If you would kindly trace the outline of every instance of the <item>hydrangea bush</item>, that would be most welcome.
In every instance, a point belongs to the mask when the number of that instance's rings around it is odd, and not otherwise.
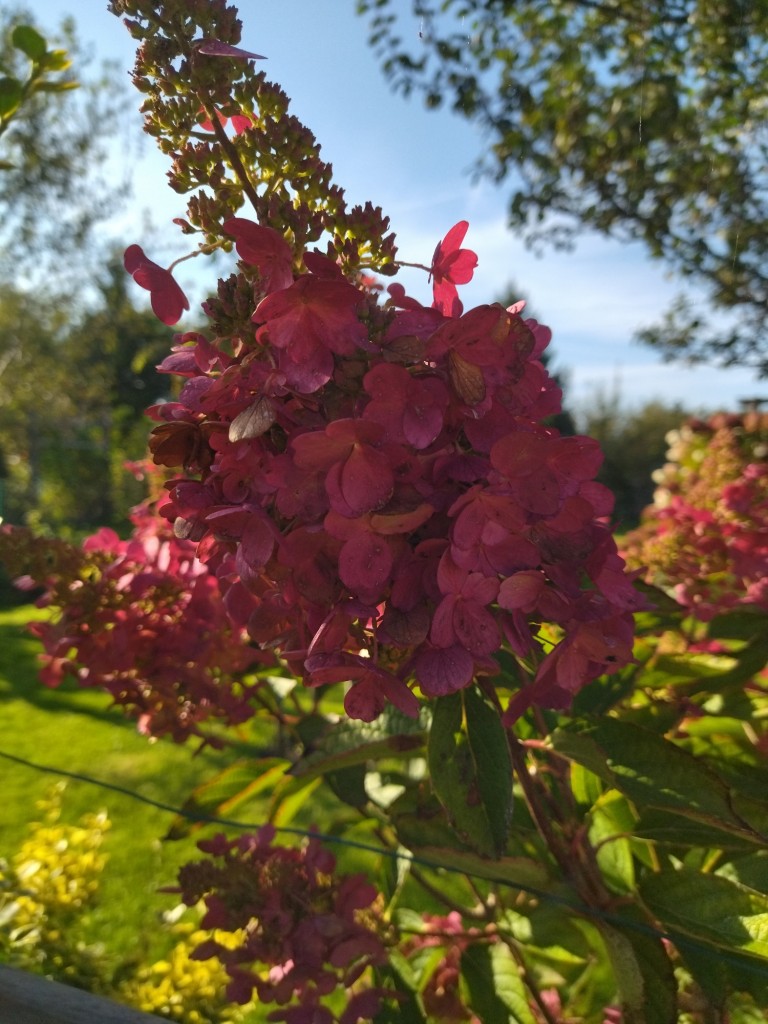
[[[517,305],[487,304],[465,311],[458,293],[478,264],[462,220],[448,230],[429,261],[405,263],[383,212],[371,204],[349,208],[312,134],[290,113],[287,96],[258,69],[260,56],[242,47],[237,13],[222,0],[112,0],[139,45],[134,77],[148,130],[171,159],[170,185],[189,199],[177,226],[193,247],[182,259],[231,252],[232,271],[204,302],[198,323],[177,335],[159,370],[173,381],[173,398],[152,408],[151,454],[161,485],[157,499],[136,511],[130,540],[102,530],[79,550],[8,529],[0,535],[0,552],[16,574],[48,587],[43,601],[58,613],[37,631],[45,647],[44,680],[54,686],[67,672],[108,690],[149,735],[220,743],[254,741],[253,721],[273,727],[274,741],[255,756],[233,747],[231,768],[192,795],[188,809],[198,819],[223,817],[258,792],[267,799],[264,827],[201,840],[201,859],[183,868],[176,888],[189,905],[203,903],[210,935],[193,955],[223,964],[230,1000],[258,1002],[263,1019],[299,1024],[445,1020],[495,1022],[623,1021],[632,1024],[742,1020],[768,1000],[764,923],[768,919],[765,691],[757,675],[768,660],[764,607],[713,618],[692,647],[688,608],[627,572],[611,531],[612,496],[594,480],[602,454],[589,437],[564,437],[543,421],[559,410],[561,393],[540,360],[551,334]],[[133,243],[124,264],[162,321],[173,327],[192,305],[173,275]],[[728,508],[744,517],[763,475],[757,470],[728,493]],[[422,268],[427,301],[408,294],[394,278],[403,266]],[[307,833],[303,843],[281,844],[285,828]],[[311,831],[316,815],[333,822],[326,835]],[[194,827],[180,815],[171,834],[188,834]]]
[[[768,414],[753,412],[740,415],[717,414],[708,420],[691,420],[669,437],[668,463],[653,476],[657,486],[653,505],[646,510],[640,528],[623,539],[625,556],[651,579],[673,591],[676,599],[699,619],[708,620],[718,613],[737,606],[751,606],[768,612]]]

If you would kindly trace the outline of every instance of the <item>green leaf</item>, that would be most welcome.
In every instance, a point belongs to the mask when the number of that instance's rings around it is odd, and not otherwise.
[[[768,896],[768,851],[762,851],[745,856],[735,858],[722,866],[716,873],[720,876],[729,878],[733,881],[762,893]]]
[[[764,999],[761,999],[759,1004],[742,996],[737,996],[728,1001],[728,1024],[765,1024],[766,1019],[765,1012],[759,1008],[766,1005]]]
[[[600,925],[600,929],[616,980],[621,998],[624,1024],[676,1024],[678,1019],[677,988],[673,965],[660,939],[629,927]]]
[[[581,805],[590,806],[598,800],[604,790],[604,784],[598,775],[590,771],[579,763],[574,761],[571,765],[570,777],[571,787],[575,800]]]
[[[428,744],[428,760],[431,780],[436,794],[461,838],[479,852],[491,857],[500,857],[505,847],[510,823],[512,800],[512,776],[510,758],[505,732],[497,713],[473,687],[467,691],[440,698],[435,702]]]
[[[58,49],[59,50],[47,51],[41,63],[47,72],[61,72],[66,70],[72,66],[72,61],[69,57],[66,50]]]
[[[322,783],[321,778],[305,779],[296,779],[286,775],[274,791],[270,802],[269,821],[277,827],[284,827],[290,824],[315,791]]]
[[[375,974],[377,982],[389,982],[388,987],[398,993],[398,999],[394,1001],[387,1001],[373,1020],[373,1024],[426,1024],[425,1018],[421,1010],[415,993],[416,983],[407,960],[394,948],[390,954],[388,967],[377,968]]]
[[[23,97],[23,88],[20,82],[15,78],[6,76],[0,78],[0,118],[7,118],[15,112],[21,104]]]
[[[411,850],[419,862],[492,881],[500,882],[523,891],[539,894],[553,889],[552,881],[546,869],[539,861],[521,857],[507,857],[491,861],[473,852],[444,847],[428,846],[424,845]]]
[[[732,808],[729,789],[714,771],[685,751],[650,730],[608,717],[600,725],[556,730],[552,737],[553,747],[561,753],[590,769],[633,801],[640,810],[649,807],[671,811],[718,829],[760,843],[764,841]]]
[[[181,839],[200,829],[210,818],[228,818],[235,809],[250,799],[265,793],[271,793],[285,777],[291,762],[278,758],[267,758],[259,760],[239,760],[194,789],[182,807],[183,814],[174,818],[165,839]]]
[[[425,847],[467,849],[466,844],[460,840],[454,828],[449,824],[445,810],[438,800],[431,793],[427,796],[420,790],[407,790],[389,806],[389,818],[401,844],[408,849],[415,851]]]
[[[633,830],[633,835],[638,838],[672,846],[697,847],[709,848],[716,844],[719,849],[734,850],[754,850],[754,843],[752,839],[743,838],[733,833],[718,832],[714,833],[710,825],[683,817],[678,813],[654,809],[650,809],[643,812]]]
[[[330,772],[344,769],[389,757],[398,759],[415,754],[423,749],[425,737],[422,733],[407,735],[394,735],[362,742],[360,734],[350,734],[338,725],[336,735],[332,729],[317,743],[317,747],[303,757],[292,767],[291,772],[294,776],[311,778],[323,776]]]
[[[366,774],[364,766],[356,765],[326,773],[323,779],[337,798],[348,805],[357,808],[362,807],[369,801],[365,786],[365,778]]]
[[[59,93],[79,88],[79,83],[72,81],[53,81],[39,80],[35,82],[33,87],[35,92]]]
[[[689,935],[721,948],[766,958],[764,969],[768,978],[768,898],[752,889],[716,875],[700,873],[686,868],[647,876],[641,883],[639,889],[643,901],[654,916],[668,929]]]
[[[12,46],[21,51],[33,62],[39,62],[46,56],[47,46],[45,39],[32,27],[28,25],[17,25],[14,29],[11,36]]]
[[[764,635],[766,622],[766,616],[763,610],[746,606],[743,606],[716,616],[708,623],[707,633],[710,638],[739,640],[750,640]]]
[[[508,947],[501,943],[486,945],[475,943],[463,951],[461,957],[461,975],[466,984],[470,998],[470,1010],[484,1024],[537,1024],[530,1009],[528,993],[520,976],[519,969]]]
[[[609,790],[598,799],[590,811],[591,824],[589,830],[589,838],[596,851],[597,862],[606,881],[615,890],[625,893],[633,892],[634,886],[634,863],[630,841],[627,837],[632,834],[635,818],[625,797],[616,790]]]
[[[370,723],[347,719],[338,722],[321,715],[308,715],[299,723],[298,730],[306,751],[291,771],[294,776],[320,777],[329,772],[389,757],[401,762],[404,756],[422,751],[426,738],[424,722],[410,718],[395,709],[386,709],[378,719]]]

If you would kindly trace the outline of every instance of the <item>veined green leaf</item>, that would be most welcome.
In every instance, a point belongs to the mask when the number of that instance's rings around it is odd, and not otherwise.
[[[508,947],[500,942],[491,945],[473,944],[463,951],[461,958],[461,974],[469,992],[472,1012],[485,1024],[537,1024],[530,1008],[528,994],[519,973],[519,969]]]
[[[639,889],[643,901],[652,913],[667,929],[684,933],[721,948],[765,958],[765,973],[768,978],[768,896],[718,875],[700,873],[686,868],[647,876],[640,884]]]
[[[608,718],[596,726],[556,730],[552,737],[553,746],[562,754],[584,765],[634,802],[640,812],[649,807],[672,811],[717,829],[760,843],[765,841],[749,824],[733,811],[729,789],[720,777],[705,764],[663,737],[639,726],[612,718]]]
[[[633,857],[630,839],[635,822],[635,818],[625,796],[616,790],[609,790],[596,801],[590,812],[591,824],[589,830],[589,838],[596,851],[597,862],[609,886],[615,890],[626,893],[633,892],[635,878]]]
[[[440,698],[435,703],[427,750],[430,775],[435,792],[462,840],[487,857],[500,857],[504,849],[509,829],[512,800],[512,773],[506,735],[498,715],[474,689]]]

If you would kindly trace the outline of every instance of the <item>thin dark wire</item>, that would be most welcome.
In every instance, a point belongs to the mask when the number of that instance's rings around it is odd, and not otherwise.
[[[478,874],[415,854],[387,848],[316,831],[286,826],[273,826],[276,832],[306,838],[315,838],[324,842],[405,861],[435,870],[441,870],[460,875],[471,875],[504,887],[518,890],[547,903],[559,905],[575,913],[654,938],[672,941],[679,948],[689,948],[722,961],[730,962],[741,970],[768,979],[768,967],[723,949],[716,949],[694,938],[660,930],[650,925],[578,903],[561,896],[490,874]],[[264,824],[190,812],[139,793],[121,785],[104,781],[85,774],[34,762],[16,755],[0,750],[0,757],[33,770],[78,781],[121,794],[162,811],[202,824],[215,824],[240,829],[259,829]]]

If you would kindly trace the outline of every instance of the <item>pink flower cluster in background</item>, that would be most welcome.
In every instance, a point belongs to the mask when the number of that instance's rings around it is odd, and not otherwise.
[[[477,257],[461,246],[467,224],[456,225],[437,248],[431,270],[435,304],[427,308],[392,284],[385,302],[367,282],[345,278],[339,265],[317,252],[304,252],[300,265],[285,239],[274,230],[237,217],[223,225],[241,256],[240,270],[206,306],[217,336],[184,333],[160,369],[185,380],[178,398],[149,410],[158,424],[150,441],[156,463],[186,472],[172,481],[160,509],[180,537],[197,542],[197,554],[219,580],[232,621],[262,647],[276,650],[308,686],[351,680],[345,706],[350,716],[371,721],[390,701],[409,715],[417,712],[416,686],[427,698],[449,694],[499,670],[493,656],[503,644],[538,663],[535,679],[512,703],[509,720],[532,702],[563,708],[585,682],[631,659],[632,611],[639,604],[607,525],[613,498],[594,478],[602,457],[597,443],[584,437],[563,437],[540,421],[559,410],[561,394],[540,359],[551,332],[513,307],[483,305],[462,314],[456,286],[470,279]],[[540,623],[553,623],[557,630],[542,644]]]
[[[247,1003],[255,994],[260,1004],[275,1003],[288,1008],[271,1012],[266,1019],[296,1024],[351,1024],[376,1017],[384,992],[356,984],[370,967],[387,963],[387,951],[376,929],[382,926],[374,905],[378,892],[361,874],[335,874],[336,858],[312,837],[301,850],[272,845],[274,829],[267,825],[257,832],[228,842],[222,834],[198,844],[208,859],[187,864],[180,870],[179,885],[184,902],[192,906],[203,900],[207,909],[201,926],[234,935],[234,941],[209,940],[195,950],[195,959],[219,958],[231,978],[227,996],[234,1002]],[[346,993],[344,1010],[338,1018],[321,1000],[341,987]]]
[[[141,506],[133,513],[134,535],[123,541],[112,530],[102,529],[84,543],[81,561],[36,577],[35,582],[46,582],[50,590],[42,601],[61,610],[58,617],[29,626],[44,644],[40,677],[47,686],[57,687],[67,675],[74,675],[83,686],[102,688],[137,718],[140,730],[152,736],[169,735],[180,742],[192,735],[202,736],[201,724],[211,721],[237,725],[253,715],[249,686],[242,682],[243,673],[268,659],[230,625],[217,580],[195,556],[195,544],[175,538],[164,521]],[[23,543],[24,531],[15,530],[12,537],[17,547]]]
[[[623,544],[628,559],[637,567],[648,566],[647,579],[672,589],[676,599],[703,621],[738,605],[750,605],[768,611],[768,414],[748,413],[741,415],[718,414],[707,421],[692,421],[670,436],[669,462],[653,476],[657,484],[654,503],[645,511],[640,528],[627,535]]]

